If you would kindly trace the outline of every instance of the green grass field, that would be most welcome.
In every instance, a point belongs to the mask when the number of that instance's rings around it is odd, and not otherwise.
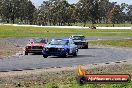
[[[90,41],[91,46],[92,45],[103,46],[110,46],[119,47],[123,47],[132,48],[132,39],[129,39],[125,40],[106,40],[94,41]]]
[[[132,36],[132,30],[103,30],[85,29],[79,30],[81,29],[69,29],[53,28],[43,28],[27,27],[22,27],[6,26],[0,26],[0,38],[15,38],[30,37],[67,37],[67,36],[79,34],[87,36]]]

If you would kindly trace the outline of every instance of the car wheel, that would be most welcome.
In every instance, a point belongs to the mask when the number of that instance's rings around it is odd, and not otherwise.
[[[39,52],[39,55],[43,55],[43,53],[41,52]]]
[[[28,52],[25,51],[25,55],[28,55]]]
[[[43,55],[44,59],[45,58],[49,57],[47,55]]]
[[[83,48],[88,49],[88,45],[84,45],[86,46]]]
[[[77,56],[78,55],[78,51],[76,49],[76,51],[73,55],[73,56]]]
[[[64,57],[68,58],[69,56],[68,52],[66,52]]]

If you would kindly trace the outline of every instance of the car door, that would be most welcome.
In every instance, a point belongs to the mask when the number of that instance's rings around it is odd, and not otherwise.
[[[71,40],[69,42],[70,50],[70,54],[74,53],[76,49],[74,42]]]

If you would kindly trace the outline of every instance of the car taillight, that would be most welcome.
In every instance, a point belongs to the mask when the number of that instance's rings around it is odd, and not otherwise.
[[[58,48],[58,51],[62,50],[60,49],[62,48]]]

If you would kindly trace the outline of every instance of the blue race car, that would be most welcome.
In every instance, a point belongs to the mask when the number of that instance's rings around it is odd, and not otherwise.
[[[45,46],[42,51],[43,57],[46,58],[49,56],[53,56],[68,57],[70,55],[77,56],[78,52],[78,48],[77,47],[74,43],[72,39],[52,39],[50,43],[46,45]]]

